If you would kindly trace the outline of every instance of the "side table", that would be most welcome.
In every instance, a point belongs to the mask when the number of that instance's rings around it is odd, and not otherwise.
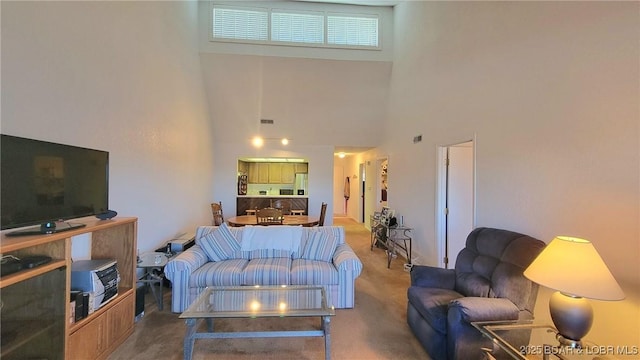
[[[391,260],[396,256],[399,248],[403,252],[407,260],[408,266],[411,266],[412,252],[411,244],[412,240],[411,234],[412,228],[400,224],[392,226],[385,225],[372,215],[370,219],[371,229],[371,251],[377,242],[386,247],[387,251],[387,267],[390,268]],[[383,235],[381,236],[381,231]]]
[[[167,263],[169,258],[168,258],[167,254],[160,252],[150,252],[140,255],[137,265],[137,268],[144,270],[143,274],[136,282],[143,283],[149,287],[158,305],[159,310],[163,310],[163,285],[164,277],[163,268]]]
[[[591,360],[595,359],[602,360],[614,360],[618,348],[611,346],[601,346],[587,340],[582,340],[583,344],[580,348],[561,345],[557,339],[557,331],[553,326],[545,324],[536,324],[530,321],[489,321],[487,322],[476,322],[472,323],[484,336],[492,340],[493,349],[485,348],[481,349],[485,354],[485,359],[508,359],[529,360],[533,359],[550,360]]]

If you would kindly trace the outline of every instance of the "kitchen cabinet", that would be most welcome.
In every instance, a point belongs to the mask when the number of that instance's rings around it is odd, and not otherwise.
[[[268,182],[270,184],[278,184],[282,183],[282,175],[281,171],[282,167],[283,164],[279,163],[269,163],[268,166],[269,171]]]
[[[249,163],[248,163],[244,161],[238,161],[238,173],[244,175],[248,175],[249,169]]]
[[[295,182],[296,164],[288,163],[261,163],[253,162],[248,164],[248,184],[292,184]]]
[[[281,167],[281,179],[283,184],[293,184],[295,181],[295,165],[291,163],[283,163]]]
[[[295,173],[308,173],[308,163],[296,163],[295,166]]]
[[[269,163],[252,163],[249,163],[248,180],[249,184],[268,184],[270,179]]]

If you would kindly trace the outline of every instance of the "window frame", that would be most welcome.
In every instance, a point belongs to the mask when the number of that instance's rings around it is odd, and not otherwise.
[[[286,46],[299,47],[322,48],[357,50],[371,50],[380,51],[383,49],[382,40],[382,15],[378,12],[371,12],[369,13],[329,10],[308,9],[310,10],[291,9],[283,8],[280,3],[278,7],[255,6],[237,6],[224,3],[216,3],[212,1],[209,8],[208,22],[209,42],[231,43],[257,45]],[[214,37],[214,19],[213,12],[216,7],[226,9],[250,11],[262,11],[266,12],[268,21],[267,28],[268,40],[265,41],[261,40],[239,39]],[[276,41],[272,40],[272,12],[299,14],[321,14],[323,17],[323,43],[316,43]],[[338,44],[328,43],[328,16],[357,17],[375,19],[377,20],[377,46],[362,45]]]

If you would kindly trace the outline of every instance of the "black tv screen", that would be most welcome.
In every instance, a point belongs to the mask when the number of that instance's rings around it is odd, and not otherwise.
[[[0,181],[1,230],[43,224],[103,213],[108,210],[108,174],[109,152],[1,134],[0,140]]]

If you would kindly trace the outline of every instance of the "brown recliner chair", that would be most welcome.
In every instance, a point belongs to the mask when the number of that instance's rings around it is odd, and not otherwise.
[[[487,228],[477,228],[468,235],[465,248],[458,253],[455,269],[446,269],[434,267],[414,265],[411,271],[411,285],[408,290],[407,322],[414,334],[433,360],[453,359],[458,360],[471,360],[484,358],[482,348],[492,348],[491,341],[470,324],[477,321],[519,320],[532,319],[538,290],[538,285],[523,276],[523,272],[545,246],[543,242],[529,236],[506,230]],[[516,343],[526,343],[529,339],[511,339]]]

